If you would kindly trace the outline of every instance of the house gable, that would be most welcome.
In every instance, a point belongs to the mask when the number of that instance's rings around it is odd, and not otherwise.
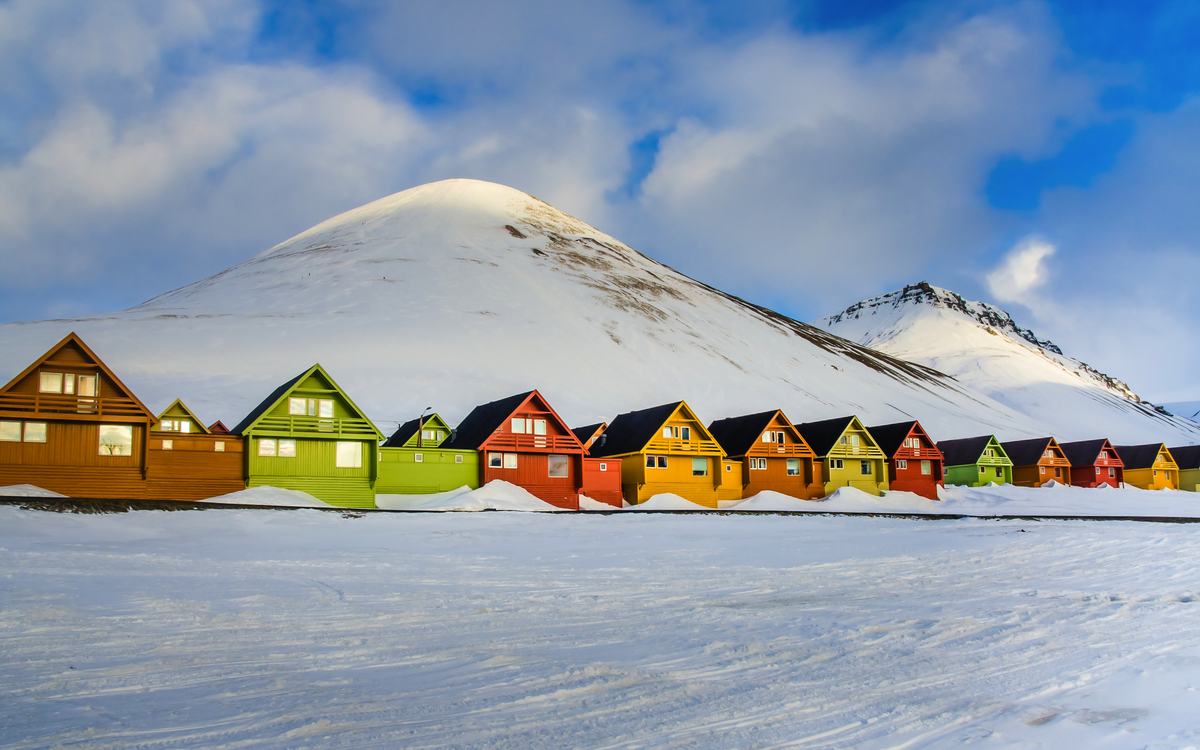
[[[884,455],[889,459],[895,459],[901,453],[906,457],[916,456],[908,441],[915,440],[919,443],[917,451],[923,458],[943,459],[941,453],[936,444],[929,436],[917,420],[879,426],[872,426],[868,428],[871,435],[877,442]]]
[[[380,440],[384,436],[318,363],[280,386],[233,429],[234,434],[253,436],[275,436],[338,440]]]
[[[681,401],[620,415],[608,426],[605,446],[591,451],[591,456],[602,457],[628,455],[643,453],[725,457],[725,452],[685,402]]]
[[[580,441],[539,392],[535,390],[476,407],[458,427],[453,441],[444,445],[450,449],[499,450],[518,450],[545,453],[584,453],[585,449]]]
[[[729,458],[740,458],[750,455],[784,455],[795,457],[815,458],[815,453],[782,411],[777,410],[719,420],[710,424],[708,430]],[[779,433],[783,433],[783,440],[779,440]]]
[[[825,459],[831,456],[856,459],[869,458],[883,458],[884,456],[877,443],[856,415],[817,422],[794,425],[818,457]]]
[[[176,400],[157,416],[157,421],[150,431],[157,432],[179,432],[193,434],[212,434],[211,430],[208,429],[180,399]],[[166,423],[184,423],[178,425]]]
[[[395,432],[383,443],[381,447],[411,447],[430,448],[439,446],[449,439],[452,431],[442,418],[436,412],[421,419],[413,419],[399,426]]]
[[[1004,449],[994,435],[958,439],[938,442],[937,446],[943,455],[944,462],[947,467],[984,464],[988,465],[1011,466],[1012,463]]]

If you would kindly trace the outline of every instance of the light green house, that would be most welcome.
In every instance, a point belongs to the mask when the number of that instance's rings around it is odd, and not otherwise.
[[[852,487],[876,496],[889,489],[889,478],[885,455],[867,429],[855,415],[827,420],[793,425],[823,463],[826,496],[843,487]]]
[[[376,494],[418,495],[450,491],[465,486],[475,489],[479,487],[479,451],[466,449],[448,449],[441,447],[449,438],[451,430],[437,413],[423,419],[415,419],[401,425],[396,431],[379,449],[379,475],[376,485]]]
[[[937,444],[938,449],[943,453],[945,470],[945,484],[975,487],[984,486],[991,483],[1002,484],[1012,484],[1013,464],[1001,446],[1000,442],[993,436],[982,436],[971,438],[943,441]]]
[[[333,505],[356,508],[373,508],[378,463],[377,446],[383,435],[318,363],[281,386],[256,407],[232,432],[246,437],[245,448],[247,487],[271,486],[305,492]]]

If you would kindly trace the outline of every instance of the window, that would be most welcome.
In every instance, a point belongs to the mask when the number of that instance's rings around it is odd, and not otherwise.
[[[1109,468],[1108,469],[1108,477],[1111,478],[1115,478],[1115,469],[1111,467]]]
[[[63,373],[40,372],[40,385],[39,389],[41,393],[54,393],[58,394],[63,392]]]
[[[690,427],[684,426],[680,428],[680,436],[682,440],[686,441],[690,441]]]
[[[1046,467],[1042,466],[1039,466],[1039,473],[1041,474],[1045,474],[1046,472]]]
[[[97,376],[93,375],[80,375],[78,378],[78,384],[77,395],[82,396],[93,397],[97,395]]]
[[[867,476],[872,475],[872,469],[870,461],[862,460],[864,461],[860,461],[860,473]]]
[[[932,468],[930,460],[921,460],[921,475],[931,475]]]
[[[1153,477],[1157,477],[1157,470],[1154,470],[1153,473]]]
[[[800,473],[800,460],[789,458],[787,461],[786,472],[788,476],[798,476]]]
[[[842,435],[839,440],[839,444],[843,445],[847,445],[848,443],[848,438],[846,435]]]
[[[0,421],[0,441],[5,442],[21,442],[21,435],[22,423],[18,422]]]
[[[776,431],[776,442],[781,445],[785,443],[785,433],[782,431]]]
[[[46,423],[26,422],[24,426],[24,442],[37,443],[47,443],[47,427]]]
[[[915,450],[919,450],[920,446],[920,442],[918,438],[906,438],[904,442],[904,446]]]
[[[518,469],[518,454],[514,453],[505,453],[503,456],[503,468],[508,469]]]
[[[997,466],[996,468],[995,466],[995,476],[997,477],[1001,477],[1003,476],[1003,472],[1002,467]]]
[[[554,478],[565,478],[569,476],[569,460],[567,455],[552,454],[547,456],[548,476]]]
[[[124,425],[99,425],[99,454],[113,456],[132,456],[133,430],[132,426]]]
[[[860,439],[858,435],[850,435],[850,444],[855,447],[860,446]]]
[[[1061,472],[1061,468],[1057,467],[1056,467],[1054,471],[1054,474],[1056,478],[1061,478],[1062,474]]]
[[[488,453],[488,464],[489,468],[503,468],[503,455],[499,453]]]
[[[607,470],[607,465],[604,461],[599,464],[599,471],[604,472],[608,471]]]
[[[1097,476],[1101,475],[1101,468],[1097,466],[1096,468],[1095,466],[1095,472]]]
[[[289,400],[289,415],[306,415],[306,399],[302,398],[292,397]]]
[[[762,442],[774,442],[774,431],[768,431],[763,433],[761,438]]]
[[[361,468],[362,464],[362,444],[358,442],[350,442],[338,441],[336,444],[336,449],[335,468]]]
[[[533,434],[536,436],[543,436],[547,435],[547,420],[543,419],[533,419]]]
[[[258,450],[257,455],[261,457],[272,457],[277,455],[277,441],[274,439],[259,439],[258,444]]]
[[[296,441],[293,439],[278,439],[278,457],[287,457],[292,458],[296,457]]]
[[[656,468],[656,457],[649,454],[646,458],[646,468]]]
[[[732,470],[732,465],[726,463],[725,467],[725,471],[727,472],[731,472]]]
[[[162,420],[159,429],[162,431],[166,431],[186,433],[190,433],[191,422],[187,420]]]
[[[657,456],[657,464],[658,468],[662,468],[663,469],[667,468],[667,456]]]
[[[668,426],[663,428],[662,433],[662,438],[673,438],[673,433],[672,428]]]
[[[173,440],[167,439],[162,439],[162,450],[172,450],[173,446]]]
[[[1100,453],[1100,459],[1108,459],[1108,454],[1106,450],[1102,450]]]
[[[415,453],[413,458],[414,462],[419,463],[423,462],[423,454],[419,453]]]
[[[318,399],[318,417],[322,419],[334,419],[334,403],[332,399]]]
[[[692,458],[692,476],[708,476],[708,460],[705,458]]]
[[[1043,457],[1048,458],[1053,458],[1054,454],[1053,454],[1052,450],[1047,450],[1043,452]]]
[[[455,463],[458,464],[462,464],[464,461],[464,457],[460,454],[456,454],[455,457]]]
[[[907,461],[903,459],[898,459],[896,462],[896,466],[897,470],[902,470],[907,469]]]
[[[214,452],[225,452],[225,443],[222,441],[215,441],[214,444]]]
[[[985,474],[986,470],[987,469],[983,466],[979,466],[979,472],[981,475]]]
[[[844,459],[830,459],[830,469],[844,469]]]

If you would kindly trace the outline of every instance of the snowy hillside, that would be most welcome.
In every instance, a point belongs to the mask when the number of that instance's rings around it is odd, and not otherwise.
[[[0,377],[9,378],[72,329],[80,334],[154,410],[180,396],[203,419],[234,423],[277,385],[319,361],[386,432],[430,406],[454,423],[476,405],[536,386],[572,425],[610,419],[618,413],[685,397],[705,420],[779,407],[799,422],[857,412],[870,424],[917,417],[939,438],[996,432],[1007,438],[1070,432],[1079,415],[1029,415],[1005,407],[940,373],[880,354],[695,282],[545,203],[512,188],[471,180],[450,180],[413,188],[335,217],[233,268],[123,312],[89,318],[0,325]],[[1178,426],[1132,409],[1126,414],[1103,412],[1099,433],[1125,440],[1182,439]]]
[[[1128,441],[1179,440],[1192,444],[1200,440],[1194,423],[1176,418],[1140,401],[1128,385],[1064,354],[1059,347],[1017,324],[1007,312],[985,303],[966,300],[958,294],[922,282],[891,293],[856,303],[842,312],[817,320],[816,326],[881,352],[937,369],[1021,413],[1033,415],[1056,426],[1055,435],[1065,441],[1112,435]]]

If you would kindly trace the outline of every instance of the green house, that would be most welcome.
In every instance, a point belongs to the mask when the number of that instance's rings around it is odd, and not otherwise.
[[[418,495],[445,492],[465,486],[475,489],[479,487],[479,454],[477,450],[443,448],[443,444],[449,440],[451,430],[437,413],[423,419],[415,419],[401,425],[396,431],[379,449],[379,474],[376,486],[376,494]]]
[[[976,437],[938,442],[937,446],[944,456],[945,484],[975,487],[984,486],[991,483],[1002,484],[1012,484],[1013,464],[1001,446],[1000,442],[993,436]]]
[[[246,467],[247,487],[270,486],[306,492],[325,502],[342,507],[373,508],[378,463],[377,446],[383,435],[318,363],[279,387],[239,423],[232,432],[246,437]]]

